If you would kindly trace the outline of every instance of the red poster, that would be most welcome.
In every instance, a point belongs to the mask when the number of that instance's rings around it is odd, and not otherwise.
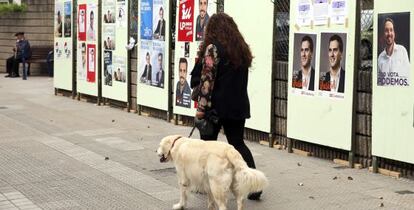
[[[193,22],[194,16],[194,0],[180,0],[179,9],[178,7],[179,12],[178,33],[178,41],[192,42],[193,40],[193,36],[194,20]]]
[[[93,83],[95,82],[96,68],[96,48],[94,44],[88,44],[87,47],[87,81]]]
[[[78,6],[78,40],[82,41],[86,41],[86,28],[87,24],[86,23],[87,19],[86,16],[87,8],[86,4],[82,4]]]

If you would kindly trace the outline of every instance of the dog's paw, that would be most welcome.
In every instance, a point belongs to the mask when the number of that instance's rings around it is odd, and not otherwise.
[[[180,203],[175,204],[173,206],[173,210],[179,210],[184,209],[183,205]]]

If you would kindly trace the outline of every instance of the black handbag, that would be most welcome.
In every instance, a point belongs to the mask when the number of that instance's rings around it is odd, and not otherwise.
[[[214,133],[215,126],[218,124],[219,118],[216,111],[214,109],[207,112],[206,111],[205,117],[200,119],[196,117],[194,119],[195,127],[199,130],[200,134],[200,135],[204,135],[208,136],[209,135],[213,135]]]

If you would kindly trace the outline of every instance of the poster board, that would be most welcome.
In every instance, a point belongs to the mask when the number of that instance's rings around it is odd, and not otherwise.
[[[102,0],[102,30],[101,32],[102,36],[101,45],[102,59],[101,59],[103,71],[101,75],[102,87],[102,97],[124,102],[128,102],[128,83],[127,85],[128,77],[128,52],[125,46],[128,44],[128,1],[124,0]]]
[[[174,63],[174,82],[172,85],[174,94],[173,97],[173,110],[174,114],[177,114],[189,116],[195,116],[196,109],[194,101],[191,100],[191,93],[190,82],[191,76],[190,74],[197,58],[197,52],[200,44],[203,39],[202,27],[200,27],[200,19],[208,17],[217,12],[217,8],[214,1],[198,0],[189,0],[183,1],[177,0],[177,16],[175,48]],[[206,12],[204,16],[204,11]]]
[[[73,73],[73,48],[72,50],[73,42],[73,38],[72,29],[73,19],[72,15],[73,5],[73,0],[55,0],[54,25],[54,87],[60,89],[72,91]]]
[[[77,44],[77,65],[76,69],[77,81],[77,92],[93,96],[98,96],[98,71],[99,71],[97,63],[100,49],[98,47],[98,16],[99,18],[98,0],[78,0],[78,14],[77,34],[78,39]]]
[[[372,116],[372,155],[410,163],[414,163],[414,155],[412,151],[414,147],[413,136],[414,138],[414,95],[412,53],[414,49],[412,37],[414,2],[409,1],[397,0],[392,3],[382,0],[376,0],[374,7],[373,61],[373,75]]]
[[[346,0],[300,0],[291,2],[290,9],[290,34],[289,45],[288,90],[287,137],[350,151],[352,140],[352,128],[354,80],[354,58],[356,18],[357,7],[356,1]]]
[[[169,76],[169,64],[170,38],[170,3],[166,0],[140,0],[139,2],[138,19],[140,20],[138,24],[138,48],[137,71],[137,104],[152,107],[161,110],[168,111],[168,91],[170,74]]]
[[[273,32],[273,25],[274,7],[272,1],[255,1],[254,3],[251,1],[243,0],[241,1],[225,1],[224,9],[226,13],[233,17],[237,25],[245,40],[250,46],[253,56],[252,66],[249,70],[249,77],[248,92],[250,103],[251,118],[246,121],[245,127],[269,133],[271,132],[271,100],[273,100],[271,96],[272,86],[272,66]],[[248,11],[259,11],[260,15],[247,15]]]

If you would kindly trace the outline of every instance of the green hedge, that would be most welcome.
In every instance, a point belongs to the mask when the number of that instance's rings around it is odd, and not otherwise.
[[[25,4],[17,5],[19,4],[0,4],[0,15],[2,14],[14,12],[18,13],[23,12],[25,12],[27,9],[27,5]]]

